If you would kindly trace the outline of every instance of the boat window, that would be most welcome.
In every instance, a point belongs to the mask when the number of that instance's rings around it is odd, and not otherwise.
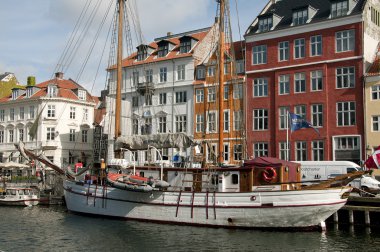
[[[20,189],[22,190],[19,190],[19,195],[24,195],[24,190]]]
[[[16,190],[10,190],[10,195],[16,195]]]
[[[144,172],[140,172],[140,176],[143,177],[144,177]]]
[[[352,173],[358,171],[358,169],[357,168],[349,167],[347,169],[347,173]]]
[[[218,178],[218,174],[214,174],[213,176],[212,174],[211,181],[212,185],[217,185],[219,181]]]
[[[238,184],[238,174],[232,174],[231,179],[232,177],[232,184]]]

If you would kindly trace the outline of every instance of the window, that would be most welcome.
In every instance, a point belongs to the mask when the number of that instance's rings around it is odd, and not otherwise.
[[[211,87],[209,88],[208,89],[208,102],[215,102],[216,100],[216,89],[215,87]]]
[[[296,73],[294,77],[294,86],[295,84],[294,91],[296,93],[301,93],[306,92],[306,80],[305,73]]]
[[[288,127],[288,115],[289,107],[279,107],[279,129],[287,129]]]
[[[371,94],[372,100],[380,100],[380,85],[375,85],[371,87]],[[1,112],[0,114],[1,116]]]
[[[176,119],[175,123],[176,127],[176,132],[186,132],[187,128],[186,130],[187,124],[187,116],[185,115],[179,115],[175,117]]]
[[[71,142],[75,142],[75,129],[70,129],[69,136],[69,141]]]
[[[165,105],[167,102],[167,93],[160,93],[159,96],[159,104],[161,105]]]
[[[225,63],[224,66],[224,75],[226,75],[230,73],[230,69],[229,71],[230,68],[229,65],[231,64],[229,63]]]
[[[47,92],[48,96],[51,97],[56,97],[57,95],[57,86],[53,85],[48,85]]]
[[[207,145],[207,161],[210,162],[216,162],[216,153],[217,145],[215,144],[211,144],[211,146],[209,145]]]
[[[48,105],[47,113],[47,117],[50,118],[55,118],[55,105]]]
[[[231,177],[231,183],[235,185],[239,184],[239,175],[237,174],[232,174]]]
[[[12,143],[14,142],[14,130],[13,129],[9,129],[8,133],[9,131],[9,141],[7,142]]]
[[[229,161],[229,144],[225,144],[227,143],[223,144],[223,159],[225,162]]]
[[[210,77],[215,76],[216,71],[216,67],[214,66],[208,66],[208,76]]]
[[[353,67],[344,67],[340,68],[337,68],[336,71],[336,86],[338,89],[341,88],[350,88],[355,87],[355,68]]]
[[[338,126],[351,126],[356,124],[356,107],[355,102],[338,102],[337,105],[337,122]]]
[[[254,143],[254,157],[268,156],[268,143],[264,143],[260,142],[261,143]]]
[[[269,31],[271,29],[273,25],[273,21],[272,17],[262,17],[264,18],[259,18],[259,32]]]
[[[376,132],[380,131],[380,116],[372,116],[372,131]]]
[[[15,113],[15,112],[14,108],[10,108],[10,112],[9,119],[10,121],[14,121]]]
[[[263,64],[267,63],[267,46],[265,45],[262,45],[258,46],[254,46],[253,49],[253,64],[255,65],[259,64]]]
[[[294,107],[294,110],[295,114],[296,114],[302,118],[305,119],[306,117],[306,106],[304,105],[298,105]]]
[[[229,86],[227,85],[224,86],[224,90],[223,94],[224,96],[224,100],[228,100],[229,94]]]
[[[233,114],[233,129],[236,131],[240,131],[242,129],[243,121],[242,123],[243,118],[242,111],[240,110],[236,111],[234,111]]]
[[[191,50],[191,41],[190,39],[186,39],[185,41],[185,39],[181,41],[180,44],[180,54],[187,53]]]
[[[207,115],[207,131],[210,132],[216,132],[217,126],[217,119],[216,112],[209,112]]]
[[[268,110],[264,109],[255,109],[253,110],[253,114],[254,126],[253,124],[254,130],[267,130],[268,128]]]
[[[5,120],[5,110],[3,109],[1,110],[0,111],[0,122],[4,122]]]
[[[223,116],[224,131],[229,131],[230,129],[230,112],[229,110],[225,110],[223,113],[224,117]]]
[[[30,106],[29,109],[29,119],[34,119],[35,117],[35,110],[34,106]]]
[[[28,97],[28,98],[32,96],[33,94],[33,88],[31,87],[27,87],[26,90],[26,97]]]
[[[337,150],[358,150],[360,149],[359,144],[359,138],[357,137],[340,137],[335,139],[336,149]]]
[[[158,131],[160,133],[166,133],[167,117],[165,116],[161,116],[159,117],[158,118],[158,126],[159,124]]]
[[[187,92],[185,91],[180,91],[182,92],[178,92],[174,93],[176,94],[176,103],[183,103],[187,102]]]
[[[0,143],[4,143],[4,130],[0,130]]]
[[[295,143],[296,151],[296,161],[303,161],[307,160],[307,151],[306,142],[304,141],[298,141]]]
[[[70,119],[75,119],[75,115],[76,109],[75,107],[70,107]]]
[[[243,148],[241,144],[235,144],[233,148],[234,155],[234,159],[235,161],[239,161],[243,159]]]
[[[20,120],[24,120],[25,116],[23,115],[25,114],[24,111],[24,107],[20,107],[19,110],[19,118]]]
[[[267,79],[263,78],[257,78],[259,79],[254,79],[254,84],[253,82],[254,88],[253,86],[254,93],[254,97],[261,97],[268,96],[268,86]]]
[[[139,82],[139,73],[138,71],[134,71],[132,74],[132,82],[133,86],[137,86]]]
[[[285,160],[289,159],[288,158],[288,154],[289,148],[287,148],[287,143],[285,142],[280,142],[279,145],[279,158]]]
[[[137,96],[133,96],[132,99],[132,107],[138,107],[139,105],[139,97]]]
[[[355,36],[355,31],[353,30],[344,30],[346,31],[341,31],[336,33],[336,52],[354,51],[355,42],[355,39],[354,34]]]
[[[161,69],[160,67],[160,82],[162,83],[167,81],[167,69],[166,67],[162,67]]]
[[[311,71],[310,77],[311,79],[311,91],[321,91],[323,88],[323,74],[321,70],[317,70],[315,71]]]
[[[380,26],[380,11],[372,6],[370,7],[371,11],[371,21],[378,26]]]
[[[152,95],[150,94],[145,94],[145,106],[152,106]]]
[[[243,97],[243,84],[235,84],[233,87],[233,98],[236,99],[242,99]]]
[[[78,98],[81,100],[86,100],[86,91],[82,90],[78,90]]]
[[[197,114],[196,117],[196,131],[197,133],[202,132],[204,132],[204,115],[202,114]]]
[[[137,61],[142,61],[147,58],[148,54],[147,51],[147,47],[146,45],[142,45],[138,47],[137,56]]]
[[[289,75],[280,75],[279,78],[279,95],[284,95],[289,94],[290,90],[290,84]]]
[[[54,140],[55,138],[55,128],[53,127],[47,127],[47,138],[45,138],[49,141],[50,140]]]
[[[298,25],[305,24],[307,22],[308,18],[308,10],[306,9],[300,9],[302,10],[297,10],[293,12],[292,20],[292,24],[294,25]]]
[[[320,161],[324,160],[324,142],[322,141],[313,141],[312,144],[312,160],[316,161]]]
[[[153,83],[153,69],[147,69],[149,70],[145,70],[145,79],[146,83]]]
[[[196,89],[196,103],[203,103],[204,101],[204,90],[202,89]]]
[[[197,79],[204,79],[205,77],[205,68],[203,67],[198,67],[197,70]]]
[[[295,59],[304,58],[305,56],[305,39],[303,38],[299,39],[295,39],[294,42],[294,57]]]
[[[348,1],[346,0],[342,1],[336,1],[331,3],[331,17],[333,18],[347,15],[348,9]]]
[[[315,36],[311,36],[310,41],[311,52],[311,56],[318,56],[322,55],[322,37],[321,35],[317,35]]]
[[[83,143],[87,143],[88,139],[88,130],[82,130],[82,141]]]
[[[185,65],[178,65],[177,68],[177,80],[185,80]]]
[[[158,50],[158,57],[165,57],[168,53],[169,46],[168,43],[164,42],[166,43],[161,43],[163,44],[159,45]]]
[[[239,73],[244,73],[245,71],[245,64],[244,60],[236,60],[236,73],[241,74]]]
[[[138,119],[133,119],[132,122],[132,134],[134,135],[138,135],[138,127],[139,127],[138,123]]]
[[[280,61],[285,61],[289,60],[289,42],[287,41],[282,41],[284,42],[280,42],[278,46],[279,60]]]
[[[88,114],[88,109],[87,108],[83,108],[83,121],[86,121],[84,122],[88,121],[89,113]]]
[[[311,105],[311,124],[315,127],[322,127],[323,125],[323,105],[321,104],[315,104]]]
[[[24,129],[19,129],[19,141],[24,141]]]

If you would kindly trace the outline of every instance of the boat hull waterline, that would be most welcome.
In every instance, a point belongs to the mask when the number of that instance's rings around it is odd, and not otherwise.
[[[105,187],[80,183],[66,179],[64,185],[66,205],[69,211],[85,214],[130,219],[136,220],[178,224],[209,226],[253,228],[304,228],[317,226],[338,210],[343,207],[347,200],[341,198],[345,192],[349,192],[351,188],[343,188],[319,190],[268,191],[236,193],[226,192],[195,192],[163,191],[140,192],[124,190],[112,187]]]

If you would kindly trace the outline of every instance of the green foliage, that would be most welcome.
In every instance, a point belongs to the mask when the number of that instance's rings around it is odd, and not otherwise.
[[[17,87],[24,87],[19,85],[18,86],[16,78],[12,78],[9,82],[6,82],[0,81],[0,98],[6,97],[10,95],[11,95],[12,89],[12,88]]]

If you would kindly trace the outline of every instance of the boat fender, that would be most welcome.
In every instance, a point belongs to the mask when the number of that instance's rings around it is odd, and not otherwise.
[[[276,170],[272,167],[266,167],[262,173],[263,180],[267,182],[271,182],[273,180],[277,178],[277,174]]]

